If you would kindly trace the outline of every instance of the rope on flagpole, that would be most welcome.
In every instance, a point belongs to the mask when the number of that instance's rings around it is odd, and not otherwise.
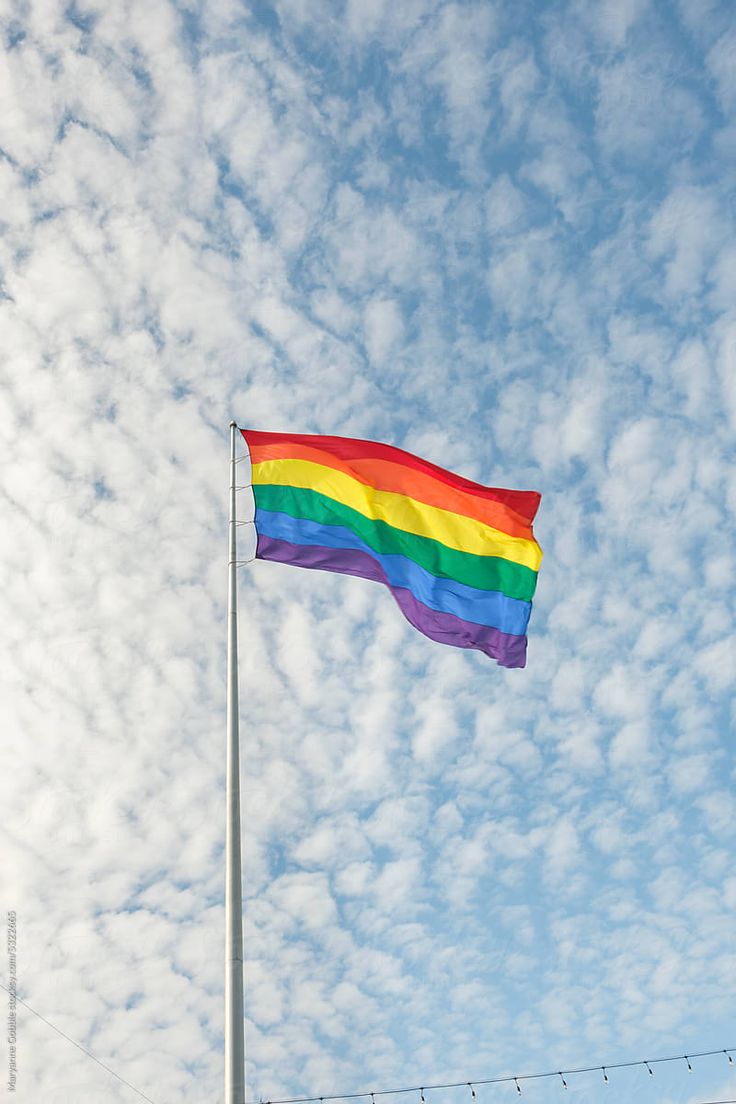
[[[245,1104],[244,983],[242,905],[241,821],[240,808],[240,755],[238,677],[237,571],[242,562],[237,561],[237,519],[236,442],[241,436],[234,420],[230,424],[230,469],[227,640],[227,694],[225,887],[225,1006],[224,1029],[224,1104]]]

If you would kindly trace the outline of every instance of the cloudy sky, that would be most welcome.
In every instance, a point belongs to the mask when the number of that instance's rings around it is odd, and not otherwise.
[[[730,0],[71,0],[2,0],[0,86],[0,340],[2,716],[0,909],[17,911],[19,995],[157,1104],[198,1104],[222,1100],[226,525],[230,418],[252,428],[366,437],[400,446],[479,482],[542,492],[535,532],[544,551],[525,670],[504,671],[483,656],[437,645],[414,631],[378,584],[256,561],[240,571],[248,1099],[254,1100],[486,1078],[736,1047],[736,897],[733,745],[736,587],[736,10]],[[736,1097],[736,1078],[723,1055],[660,1067],[580,1076],[523,1083],[524,1100],[685,1104]],[[18,1009],[17,1104],[127,1104],[141,1098],[23,1008]],[[517,1100],[514,1084],[478,1090],[478,1104]],[[427,1093],[427,1104],[471,1104],[467,1091]]]

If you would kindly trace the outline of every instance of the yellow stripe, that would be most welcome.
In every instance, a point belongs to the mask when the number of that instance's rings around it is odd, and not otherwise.
[[[252,480],[254,484],[289,486],[316,491],[350,507],[370,519],[379,519],[402,531],[433,539],[450,548],[479,555],[499,557],[538,571],[542,556],[541,550],[535,541],[507,535],[479,521],[436,507],[424,504],[402,494],[374,489],[331,467],[300,459],[267,460],[253,465]]]

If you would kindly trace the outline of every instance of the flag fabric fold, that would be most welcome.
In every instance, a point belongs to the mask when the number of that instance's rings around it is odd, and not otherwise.
[[[455,646],[480,650],[504,667],[524,667],[526,660],[526,630],[542,554],[531,527],[540,501],[539,493],[492,488],[469,481],[400,449],[380,443],[340,437],[270,433],[242,429],[251,460],[257,542],[256,557],[298,566],[349,574],[381,582],[388,587],[407,620],[429,638]]]

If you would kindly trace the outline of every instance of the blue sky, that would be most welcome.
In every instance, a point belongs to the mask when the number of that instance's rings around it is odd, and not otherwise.
[[[735,1045],[734,706],[736,339],[736,11],[720,0],[575,0],[547,3],[327,0],[76,3],[30,0],[0,8],[4,56],[0,71],[0,272],[2,488],[3,766],[1,908],[17,910],[19,990],[28,1003],[159,1104],[221,1100],[227,425],[367,437],[404,447],[476,481],[542,492],[535,532],[545,553],[530,629],[528,668],[516,672],[420,637],[377,584],[259,562],[240,571],[248,1099],[459,1081],[716,1049]],[[126,1102],[137,1097],[21,1009],[17,1102]],[[671,1066],[571,1078],[567,1097],[679,1104],[736,1098],[733,1070],[723,1056]],[[558,1081],[525,1084],[524,1099],[547,1103],[566,1093]],[[479,1091],[479,1104],[517,1099],[513,1085]],[[459,1104],[467,1096],[444,1091],[426,1104]]]

